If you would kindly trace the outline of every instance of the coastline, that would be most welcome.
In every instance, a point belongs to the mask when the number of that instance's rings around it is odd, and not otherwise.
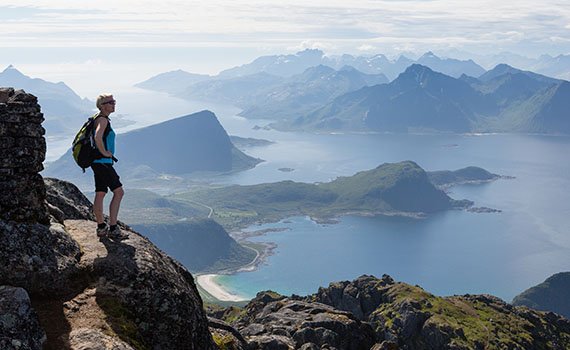
[[[215,281],[216,278],[221,275],[215,274],[196,275],[196,283],[203,289],[212,296],[217,299],[221,301],[239,302],[249,300],[249,299],[232,293],[228,291],[220,284]]]
[[[267,229],[249,232],[239,231],[232,234],[233,238],[240,242],[243,246],[256,252],[255,258],[249,263],[234,269],[221,270],[216,273],[203,274],[195,276],[195,280],[199,288],[203,290],[212,297],[218,301],[223,302],[240,302],[249,301],[250,299],[243,296],[234,294],[230,292],[220,283],[216,281],[216,277],[223,275],[230,275],[239,272],[253,271],[259,267],[273,252],[277,245],[271,242],[255,243],[256,247],[252,246],[253,242],[247,241],[247,237],[252,237],[264,235],[270,232],[278,232],[288,230],[287,228],[279,228],[277,229]]]

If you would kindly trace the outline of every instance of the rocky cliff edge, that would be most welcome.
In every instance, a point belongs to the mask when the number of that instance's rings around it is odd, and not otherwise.
[[[91,204],[74,185],[53,179],[43,180],[40,174],[46,154],[42,113],[35,97],[20,90],[0,87],[0,269],[0,349],[189,349],[202,350],[217,349],[208,328],[208,321],[191,274],[181,265],[163,253],[145,238],[122,224],[122,229],[128,233],[128,239],[122,241],[100,240],[95,235],[96,224],[92,221]]]

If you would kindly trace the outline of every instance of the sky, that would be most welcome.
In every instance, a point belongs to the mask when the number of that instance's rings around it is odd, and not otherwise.
[[[308,48],[318,48],[330,55],[347,53],[355,55],[372,55],[381,53],[393,58],[403,54],[414,57],[430,50],[441,56],[464,58],[468,56],[489,55],[505,51],[527,56],[570,54],[570,2],[561,0],[519,1],[379,0],[333,0],[295,1],[255,0],[189,1],[169,0],[157,1],[101,0],[94,2],[67,0],[0,0],[0,68],[12,64],[27,75],[52,81],[64,81],[82,95],[92,94],[106,84],[116,87],[126,87],[160,73],[176,69],[199,73],[216,74],[221,70],[246,63],[262,55],[293,53]]]

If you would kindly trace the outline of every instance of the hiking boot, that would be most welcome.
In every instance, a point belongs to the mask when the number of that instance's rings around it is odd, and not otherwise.
[[[105,226],[101,228],[97,227],[96,231],[97,237],[102,238],[107,236],[109,231],[109,228],[107,224],[105,224]]]
[[[116,226],[112,229],[110,229],[107,236],[112,239],[115,240],[121,240],[126,239],[128,238],[128,234],[127,234],[121,230],[118,226]]]

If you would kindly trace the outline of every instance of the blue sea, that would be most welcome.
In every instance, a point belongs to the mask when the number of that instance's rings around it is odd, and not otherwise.
[[[187,102],[161,94],[132,89],[115,95],[121,102],[117,107],[117,114],[136,123],[118,131],[125,131],[205,109],[213,110],[230,135],[263,139],[275,142],[269,146],[245,148],[246,154],[266,160],[255,168],[248,171],[213,178],[215,183],[244,185],[285,180],[308,182],[323,182],[373,168],[385,162],[414,161],[427,171],[454,170],[468,166],[479,166],[497,174],[516,177],[485,184],[453,187],[449,194],[452,198],[473,200],[475,205],[501,209],[502,213],[473,213],[462,211],[447,211],[422,220],[378,217],[342,217],[338,224],[320,225],[305,217],[293,217],[278,223],[250,227],[249,231],[267,228],[287,228],[286,231],[270,233],[255,240],[277,242],[275,253],[255,271],[220,277],[219,282],[231,292],[249,298],[262,290],[272,290],[285,294],[310,294],[334,281],[354,279],[363,274],[389,274],[396,280],[419,285],[436,296],[470,293],[489,293],[509,301],[520,292],[543,281],[552,274],[570,269],[570,136],[519,135],[499,134],[494,135],[350,134],[321,134],[264,130],[269,121],[244,119],[236,115],[240,110],[227,106],[216,106],[206,102]],[[58,143],[48,143],[48,159],[57,157]],[[279,168],[292,168],[292,172],[282,172]]]
[[[468,166],[479,166],[497,174],[516,177],[478,185],[466,185],[453,187],[448,195],[455,199],[471,199],[478,206],[500,209],[502,213],[474,213],[463,211],[447,211],[422,220],[379,217],[342,217],[338,224],[320,225],[305,217],[289,218],[279,223],[250,227],[249,230],[286,227],[286,231],[271,233],[254,240],[278,243],[275,252],[258,270],[220,277],[218,281],[231,292],[251,299],[260,290],[272,290],[285,294],[308,295],[333,281],[354,279],[363,274],[381,275],[388,274],[397,280],[420,286],[436,295],[489,293],[508,301],[526,289],[543,281],[552,274],[570,269],[570,137],[558,136],[496,134],[492,135],[340,134],[284,133],[246,129],[242,131],[247,136],[272,139],[276,144],[246,150],[248,154],[267,160],[253,170],[217,178],[220,183],[252,184],[285,180],[321,182],[367,170],[386,162],[413,160],[426,170],[454,170]],[[280,172],[283,167],[295,169],[291,172]],[[231,125],[231,117],[225,123]]]

